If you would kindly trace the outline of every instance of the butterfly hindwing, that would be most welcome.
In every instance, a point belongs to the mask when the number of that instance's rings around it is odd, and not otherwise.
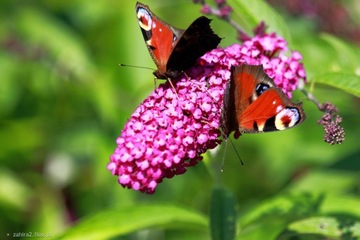
[[[262,65],[254,66],[243,64],[243,65],[232,67],[231,72],[231,78],[227,86],[224,99],[223,120],[223,131],[227,137],[231,131],[239,131],[242,133],[257,133],[284,130],[295,126],[304,121],[305,117],[301,103],[295,103],[290,100],[282,90],[275,85],[273,81],[264,71]]]

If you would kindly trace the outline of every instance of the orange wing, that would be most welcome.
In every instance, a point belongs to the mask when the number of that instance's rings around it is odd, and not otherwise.
[[[295,103],[290,100],[281,89],[276,87],[273,81],[264,71],[262,65],[254,66],[243,64],[244,65],[233,67],[231,70],[232,74],[231,79],[225,91],[223,117],[223,130],[226,136],[232,131],[238,130],[242,133],[258,133],[272,131],[284,130],[295,126],[304,121],[305,117],[301,103]]]

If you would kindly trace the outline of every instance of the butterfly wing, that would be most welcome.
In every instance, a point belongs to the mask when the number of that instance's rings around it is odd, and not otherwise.
[[[302,108],[302,104],[295,103],[291,102],[281,90],[277,88],[270,88],[264,92],[241,113],[237,118],[239,124],[239,128],[240,132],[249,133],[255,133],[273,131],[284,130],[295,126],[301,123],[305,118]]]
[[[207,52],[217,47],[221,39],[219,36],[214,33],[210,26],[211,20],[206,17],[202,16],[198,18],[188,27],[175,44],[174,48],[169,58],[167,65],[167,70],[171,76],[174,71],[175,75],[177,73],[187,69],[195,64],[196,60]]]
[[[231,131],[239,131],[242,133],[258,133],[272,131],[284,130],[295,126],[304,121],[305,117],[301,103],[293,103],[280,88],[277,88],[273,81],[264,71],[262,66],[253,66],[244,64],[240,66],[232,67],[231,72],[231,79],[228,84],[225,92],[223,116],[223,129],[225,136],[229,135]]]
[[[136,4],[136,13],[139,25],[147,47],[150,54],[158,69],[153,74],[158,78],[163,79],[167,78],[167,64],[170,56],[174,47],[184,32],[184,30],[178,29],[169,25],[156,16],[154,13],[152,13],[148,6],[138,2]]]
[[[238,68],[233,66],[231,68],[231,80],[227,83],[224,94],[224,98],[222,116],[222,130],[224,135],[227,136],[233,131],[237,131],[239,125],[237,119],[238,113],[245,109],[250,105],[251,101],[252,90],[255,86],[255,82],[248,82],[249,86],[245,89],[244,80],[245,76],[243,76],[242,72],[241,67]]]

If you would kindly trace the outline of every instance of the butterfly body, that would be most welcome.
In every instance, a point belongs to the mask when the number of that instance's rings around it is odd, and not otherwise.
[[[280,88],[276,87],[274,82],[264,71],[263,66],[253,66],[244,64],[239,66],[233,66],[231,69],[231,78],[226,87],[224,98],[224,105],[222,115],[222,126],[224,134],[226,137],[233,131],[238,131],[241,133],[258,133],[283,130],[293,127],[301,123],[305,120],[305,116],[301,103],[293,103]]]
[[[195,64],[196,60],[207,52],[217,47],[221,39],[215,34],[213,32],[209,25],[211,20],[203,16],[198,18],[185,30],[179,29],[167,24],[150,11],[149,7],[138,2],[136,5],[136,13],[139,25],[147,47],[151,56],[158,69],[154,71],[154,75],[160,79],[175,78],[181,73]]]

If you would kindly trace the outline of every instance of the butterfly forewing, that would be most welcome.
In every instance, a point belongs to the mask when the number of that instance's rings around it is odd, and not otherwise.
[[[213,32],[210,27],[210,19],[204,17],[200,17],[191,24],[188,29],[184,30],[176,28],[166,23],[159,18],[150,10],[148,6],[138,2],[136,5],[136,11],[138,22],[151,57],[157,66],[157,70],[153,74],[158,78],[163,79],[176,77],[182,72],[195,64],[196,60],[207,52],[217,47],[217,46],[221,39],[215,34]]]
[[[167,65],[168,70],[181,71],[190,67],[195,64],[196,60],[207,52],[217,47],[221,39],[215,34],[210,27],[211,20],[203,16],[196,19],[185,31],[181,36],[175,46],[169,58]]]
[[[142,4],[138,2],[136,5],[136,11],[137,17],[141,31],[143,35],[146,45],[153,60],[157,66],[159,73],[166,73],[166,65],[169,57],[176,43],[184,31],[180,29],[175,28],[167,24],[160,19],[154,14],[150,10],[147,6]]]

